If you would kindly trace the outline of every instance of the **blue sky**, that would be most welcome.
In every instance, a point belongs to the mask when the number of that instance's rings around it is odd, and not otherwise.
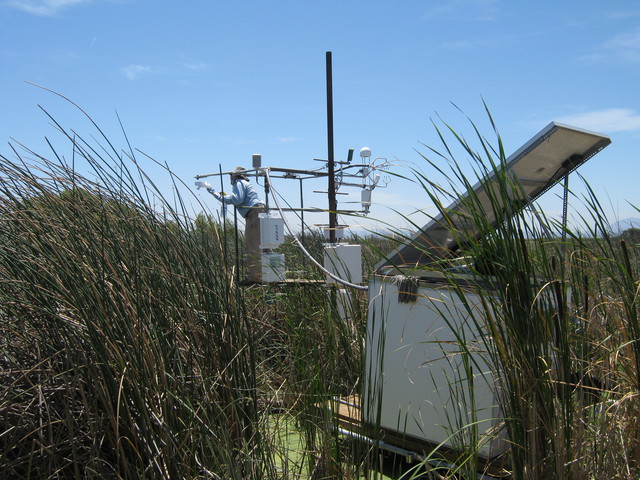
[[[8,144],[11,138],[46,154],[45,136],[68,157],[70,149],[37,106],[45,108],[61,125],[88,137],[96,132],[67,102],[26,82],[36,83],[71,98],[89,113],[116,145],[126,149],[117,114],[133,146],[164,163],[187,182],[196,175],[250,164],[252,153],[262,153],[264,165],[298,168],[318,168],[314,158],[327,158],[325,76],[325,51],[333,53],[335,158],[344,159],[349,148],[371,147],[374,156],[390,159],[400,174],[412,165],[431,174],[418,153],[438,142],[431,120],[440,118],[468,134],[467,115],[490,135],[482,101],[488,104],[509,154],[553,120],[607,134],[614,142],[580,169],[613,218],[640,217],[631,204],[640,206],[640,4],[635,0],[607,2],[589,0],[518,2],[493,0],[303,1],[239,1],[235,2],[140,0],[0,0],[0,84],[2,155],[13,156]],[[374,190],[372,216],[400,224],[390,207],[405,213],[429,206],[424,192],[395,178],[386,189]],[[539,204],[548,215],[560,215],[561,202],[553,190]],[[325,197],[311,193],[322,185],[308,185],[304,204],[325,207]],[[149,163],[148,170],[159,186],[171,196],[170,181]],[[275,186],[295,204],[299,203],[297,182]],[[196,194],[214,209],[214,198]],[[578,195],[581,191],[577,179],[571,182]]]

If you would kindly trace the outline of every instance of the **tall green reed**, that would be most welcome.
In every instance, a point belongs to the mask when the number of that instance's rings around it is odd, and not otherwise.
[[[234,234],[229,224],[223,225],[196,199],[166,198],[140,165],[153,160],[130,148],[119,151],[96,124],[89,122],[99,133],[89,141],[72,131],[67,131],[50,117],[68,147],[70,163],[58,147],[44,156],[16,144],[12,158],[0,158],[0,366],[0,463],[5,474],[14,478],[72,477],[159,478],[289,478],[291,474],[317,477],[349,478],[355,470],[337,450],[338,438],[325,402],[335,394],[351,394],[357,389],[360,364],[364,298],[358,298],[356,312],[350,321],[341,321],[330,305],[325,287],[312,284],[293,285],[288,288],[239,288],[234,281],[238,278]],[[165,167],[164,172],[181,192],[181,182]],[[186,206],[193,201],[205,213],[193,214]],[[78,173],[80,169],[90,173],[94,181]],[[298,445],[293,453],[287,445]]]
[[[57,126],[71,148],[72,166],[51,146],[50,160],[18,145],[11,160],[3,156],[0,168],[0,353],[0,459],[5,472],[13,477],[285,478],[292,475],[354,479],[365,469],[360,452],[341,450],[334,417],[325,406],[332,396],[359,393],[366,298],[356,295],[353,318],[345,321],[331,307],[325,287],[299,284],[285,289],[237,289],[236,263],[228,261],[235,244],[207,214],[194,219],[182,197],[167,201],[140,166],[143,154],[116,149],[98,128],[103,145]],[[588,189],[581,228],[566,230],[567,244],[551,233],[562,227],[542,214],[531,216],[516,208],[523,203],[518,183],[504,171],[506,160],[499,135],[495,147],[476,130],[480,153],[449,126],[438,132],[445,145],[443,154],[433,148],[425,159],[446,178],[441,185],[418,173],[417,181],[445,219],[462,213],[468,217],[469,230],[452,231],[473,262],[481,306],[464,301],[469,291],[456,290],[482,338],[483,354],[498,380],[505,430],[511,443],[507,467],[515,478],[625,477],[636,473],[639,444],[637,396],[640,366],[637,305],[638,249],[608,232],[606,215],[593,192]],[[487,225],[484,207],[470,194],[459,212],[446,211],[445,204],[473,190],[469,175],[445,138],[447,132],[473,162],[475,178],[495,171],[498,181],[486,186],[491,193],[491,209],[505,215],[497,226]],[[452,379],[452,390],[474,375],[478,342],[460,336],[456,352],[461,376]],[[464,447],[480,438],[474,425],[462,425],[468,417],[452,415],[452,430],[461,432],[458,445]],[[460,458],[463,465],[456,475],[471,476],[479,462],[473,444]],[[370,240],[370,265],[394,237]],[[282,430],[291,429],[301,449],[293,454],[282,443]],[[79,175],[74,165],[81,162],[93,173],[93,182]],[[458,398],[461,404],[473,405],[467,385]],[[443,159],[451,163],[448,175],[440,165]],[[408,240],[407,232],[396,232],[395,238]]]
[[[220,475],[229,478],[264,478],[271,468],[257,423],[257,395],[254,362],[255,339],[229,265],[224,262],[219,229],[203,235],[190,220],[182,204],[170,205],[136,164],[132,154],[94,145],[63,131],[71,144],[76,164],[82,159],[99,180],[92,182],[82,177],[54,152],[54,162],[30,152],[17,153],[15,161],[3,157],[0,175],[2,240],[0,259],[3,365],[1,448],[3,468],[14,477],[99,476],[177,478]],[[150,208],[148,200],[152,194],[161,202],[162,215]]]

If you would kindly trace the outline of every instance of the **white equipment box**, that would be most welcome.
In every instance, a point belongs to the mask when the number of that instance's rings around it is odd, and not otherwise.
[[[268,213],[259,213],[260,229],[260,249],[274,249],[279,247],[284,241],[284,220],[279,216]]]
[[[286,278],[285,261],[285,256],[282,254],[270,252],[272,253],[262,253],[261,257],[262,263],[262,281],[266,283],[275,283],[284,282]]]
[[[324,268],[336,276],[351,283],[357,284],[362,283],[361,245],[333,244],[326,244],[324,250]],[[327,276],[327,283],[332,284],[337,283],[333,278]]]
[[[500,410],[492,373],[487,365],[485,350],[476,332],[475,326],[457,293],[436,279],[420,282],[416,293],[407,296],[416,301],[403,301],[396,277],[371,276],[369,285],[370,299],[366,338],[365,385],[363,392],[363,415],[365,422],[391,432],[401,432],[403,437],[429,441],[434,446],[440,444],[452,448],[463,444],[480,446],[478,453],[485,458],[491,458],[505,451],[504,433],[497,428],[501,422]],[[468,292],[465,300],[472,305],[479,304],[477,295]],[[460,347],[460,339],[456,335],[464,337],[467,348]]]
[[[464,196],[445,209],[448,215],[439,214],[379,263],[370,279],[362,414],[365,424],[381,427],[401,447],[408,438],[432,446],[440,444],[463,449],[479,445],[479,456],[489,460],[508,449],[505,433],[496,432],[503,421],[499,405],[501,391],[497,383],[498,373],[489,369],[486,350],[478,331],[471,314],[482,315],[484,311],[468,271],[459,270],[455,279],[464,289],[451,287],[452,271],[447,272],[449,283],[445,282],[443,272],[434,271],[441,262],[463,252],[465,238],[451,231],[465,232],[468,238],[481,238],[488,233],[470,224]],[[552,122],[507,159],[506,170],[522,188],[526,200],[519,209],[532,202],[611,142],[606,136]],[[473,187],[474,202],[483,205],[488,222],[496,224],[502,220],[503,206],[493,204],[490,187],[498,181],[493,174]]]

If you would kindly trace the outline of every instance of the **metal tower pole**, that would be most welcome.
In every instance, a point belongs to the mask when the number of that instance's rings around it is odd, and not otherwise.
[[[334,142],[333,135],[333,104],[332,81],[332,55],[329,50],[326,54],[326,73],[327,95],[327,129],[328,151],[328,197],[329,219],[329,243],[336,243],[337,209],[337,204],[335,188]]]

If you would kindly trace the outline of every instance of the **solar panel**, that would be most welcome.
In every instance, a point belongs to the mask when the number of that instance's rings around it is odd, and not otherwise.
[[[553,122],[543,129],[507,159],[506,168],[515,183],[521,186],[521,193],[514,193],[514,198],[521,198],[524,193],[524,201],[515,206],[511,204],[505,209],[513,214],[530,204],[567,175],[612,142],[608,136]],[[451,204],[447,209],[448,215],[439,214],[412,236],[410,240],[395,250],[376,266],[376,271],[385,272],[395,269],[401,270],[431,263],[438,259],[454,256],[461,246],[451,231],[464,231],[467,238],[472,237],[479,238],[484,233],[476,228],[469,216],[465,205],[473,194],[473,205],[482,205],[488,224],[495,226],[505,218],[500,215],[500,199],[492,199],[493,186],[498,181],[495,171],[474,186],[472,190]]]

